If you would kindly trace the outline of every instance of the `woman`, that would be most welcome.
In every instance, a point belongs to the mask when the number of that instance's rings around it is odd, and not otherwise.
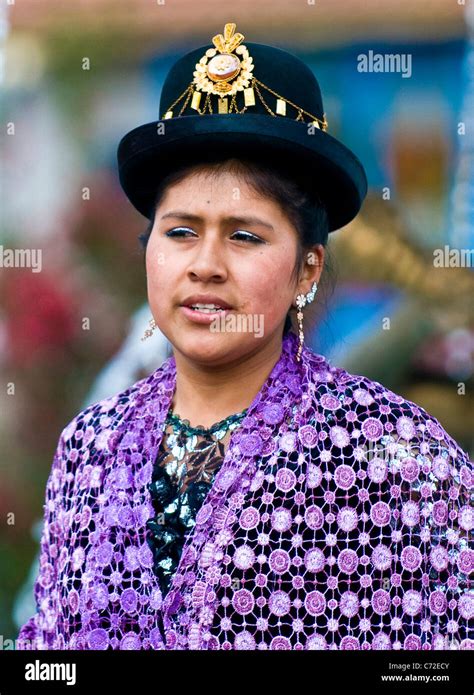
[[[467,542],[473,519],[467,490],[472,483],[472,467],[467,455],[428,412],[373,381],[335,367],[304,345],[304,317],[315,298],[322,271],[328,234],[355,217],[366,194],[365,171],[355,155],[328,134],[318,83],[308,68],[292,55],[269,46],[246,43],[230,23],[209,47],[188,53],[170,70],[160,98],[164,119],[129,132],[119,145],[120,180],[131,202],[151,220],[144,237],[149,301],[153,316],[147,338],[156,324],[173,345],[173,354],[154,373],[122,392],[82,410],[61,433],[47,489],[39,574],[35,587],[38,612],[20,629],[20,646],[51,649],[416,649],[473,648],[466,628],[474,606],[467,582],[472,559]],[[296,311],[298,336],[292,331],[291,315]]]

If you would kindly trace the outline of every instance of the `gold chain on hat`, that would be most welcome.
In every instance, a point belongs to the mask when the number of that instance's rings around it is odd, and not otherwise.
[[[213,113],[211,95],[217,95],[218,114],[238,113],[242,114],[251,106],[255,106],[255,93],[271,116],[287,116],[287,104],[296,109],[297,113],[295,120],[309,123],[325,132],[329,128],[325,113],[321,120],[267,86],[253,75],[253,59],[250,55],[246,46],[242,44],[245,35],[235,32],[236,23],[225,23],[224,34],[219,34],[213,37],[212,42],[216,48],[209,48],[196,65],[192,81],[184,91],[169,107],[164,114],[163,119],[174,118],[173,110],[181,100],[185,100],[177,116],[181,116],[191,99],[190,107],[200,115],[207,113]],[[276,99],[275,109],[271,110],[258,87],[265,89]],[[243,91],[244,103],[242,108],[238,108],[236,96]],[[200,106],[203,94],[206,95],[202,109]],[[305,121],[304,116],[310,119]]]

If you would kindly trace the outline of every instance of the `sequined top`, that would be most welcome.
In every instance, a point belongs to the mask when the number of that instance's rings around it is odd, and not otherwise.
[[[283,337],[282,353],[239,425],[232,433],[227,450],[186,539],[167,594],[163,596],[148,541],[148,521],[156,515],[149,487],[176,385],[176,364],[172,356],[150,375],[115,396],[85,408],[62,431],[47,484],[38,578],[35,583],[36,612],[20,630],[18,648],[61,649],[250,650],[360,649],[365,650],[472,649],[474,645],[470,623],[474,614],[474,598],[470,576],[474,567],[471,540],[474,516],[470,496],[473,486],[473,466],[467,454],[430,413],[375,381],[337,367],[305,346],[297,361],[298,337],[290,332]]]
[[[169,411],[166,421],[166,426],[152,475],[152,482],[148,485],[156,515],[146,523],[150,533],[147,540],[153,553],[154,562],[153,569],[159,580],[163,598],[167,592],[181,555],[186,535],[194,526],[196,515],[210,489],[219,468],[222,463],[231,433],[240,423],[247,411],[246,409],[221,420],[207,429],[201,426],[191,427],[188,421]]]

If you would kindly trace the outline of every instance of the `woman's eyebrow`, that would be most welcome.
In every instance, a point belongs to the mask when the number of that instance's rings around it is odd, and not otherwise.
[[[227,222],[250,225],[258,225],[263,226],[273,231],[274,231],[274,227],[269,223],[257,217],[251,216],[229,216],[222,218],[222,222]],[[165,214],[160,218],[163,219],[173,217],[198,222],[202,222],[205,220],[198,215],[182,211],[173,211]]]

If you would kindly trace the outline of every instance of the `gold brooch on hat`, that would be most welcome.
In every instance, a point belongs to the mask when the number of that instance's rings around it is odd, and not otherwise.
[[[178,116],[182,115],[191,98],[190,107],[200,115],[213,112],[211,94],[217,97],[218,114],[244,113],[248,107],[255,106],[255,93],[271,116],[287,116],[287,104],[295,109],[297,114],[294,120],[310,123],[325,132],[329,126],[324,113],[322,120],[280,95],[256,78],[253,72],[254,64],[246,46],[242,44],[244,35],[235,31],[236,23],[227,23],[224,28],[224,34],[219,34],[213,37],[212,42],[216,48],[209,48],[196,65],[192,81],[184,92],[165,112],[163,119],[174,118],[173,109],[181,100],[185,99]],[[276,98],[275,111],[272,110],[261,94],[260,86]],[[236,96],[243,91],[243,106],[239,109]],[[203,94],[206,95],[202,109],[200,106]],[[309,119],[305,121],[304,115]]]

